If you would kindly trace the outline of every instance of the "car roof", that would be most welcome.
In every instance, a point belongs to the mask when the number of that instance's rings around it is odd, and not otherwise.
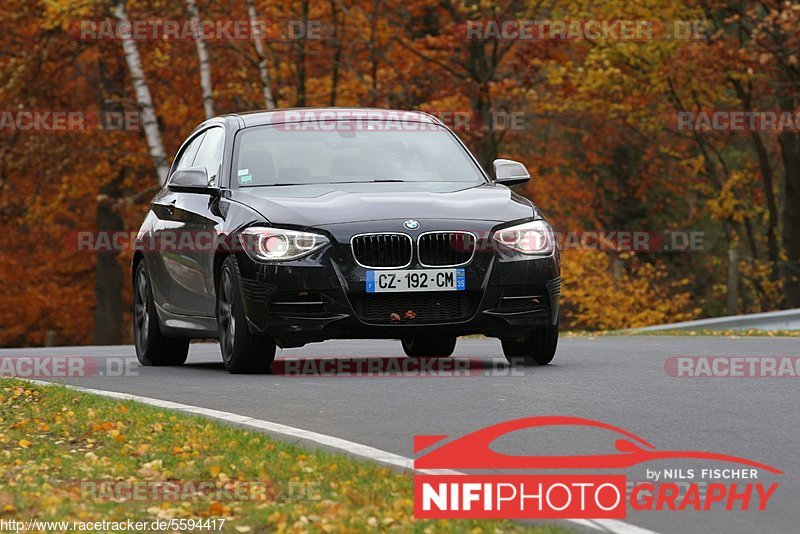
[[[302,107],[298,108],[284,108],[273,110],[259,110],[225,115],[220,118],[238,122],[243,127],[247,127],[272,124],[281,124],[293,122],[311,122],[323,120],[338,120],[359,119],[393,121],[406,121],[442,125],[440,121],[434,116],[424,112],[415,110],[404,110],[373,108],[349,107]]]

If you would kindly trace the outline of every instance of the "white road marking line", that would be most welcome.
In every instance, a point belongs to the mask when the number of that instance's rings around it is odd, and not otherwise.
[[[631,524],[622,521],[611,519],[595,519],[594,522],[599,524],[609,532],[615,533],[634,534],[655,534],[653,531]]]
[[[232,413],[131,394],[30,379],[24,379],[29,382],[44,386],[61,385],[69,389],[121,400],[130,400],[156,407],[190,413],[287,436],[303,439],[387,465],[426,474],[464,474],[453,470],[433,470],[413,469],[413,459],[340,438],[281,424]],[[606,519],[585,520],[581,519],[565,519],[567,521],[597,530],[617,534],[657,534],[656,532],[621,521]]]

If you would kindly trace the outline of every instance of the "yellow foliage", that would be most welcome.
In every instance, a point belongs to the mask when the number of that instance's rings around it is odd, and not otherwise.
[[[708,201],[709,211],[712,217],[718,220],[725,220],[730,219],[738,222],[742,222],[747,218],[753,215],[750,211],[745,200],[747,197],[742,194],[742,189],[746,187],[753,178],[752,176],[739,172],[732,172],[719,192],[717,197]]]
[[[739,270],[742,276],[743,293],[741,297],[747,300],[741,303],[743,306],[746,302],[746,307],[749,312],[762,312],[776,309],[781,301],[783,294],[783,287],[784,279],[774,276],[773,265],[767,261],[740,261]]]
[[[615,270],[613,256],[600,251],[581,250],[564,253],[563,264],[562,309],[568,328],[598,330],[628,328],[690,320],[700,313],[699,304],[693,301],[688,279],[671,280],[662,265],[643,261],[632,254],[618,254],[618,260],[623,263]]]

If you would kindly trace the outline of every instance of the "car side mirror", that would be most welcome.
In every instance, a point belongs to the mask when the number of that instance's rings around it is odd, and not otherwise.
[[[210,183],[206,168],[202,166],[197,166],[178,170],[172,175],[168,183],[168,189],[175,191],[180,191],[202,193],[209,193],[217,190],[216,186]]]
[[[530,174],[526,168],[522,163],[516,161],[505,159],[497,159],[493,162],[495,182],[508,186],[518,185],[528,182],[531,178]]]

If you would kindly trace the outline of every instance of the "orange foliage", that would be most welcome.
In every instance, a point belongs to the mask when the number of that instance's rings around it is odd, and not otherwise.
[[[797,258],[775,253],[785,242],[786,224],[769,232],[769,189],[762,179],[765,170],[748,135],[717,132],[692,133],[669,131],[664,118],[677,109],[734,109],[743,106],[731,82],[741,82],[756,108],[775,109],[778,96],[796,106],[800,96],[784,75],[797,67],[798,11],[774,0],[766,3],[771,9],[746,8],[744,22],[707,40],[631,42],[545,41],[467,41],[454,29],[469,20],[566,18],[608,20],[697,20],[729,17],[726,1],[654,3],[559,1],[546,11],[536,2],[472,2],[405,0],[307,2],[254,0],[257,12],[280,34],[303,16],[320,23],[322,38],[303,41],[267,40],[264,47],[277,106],[368,106],[415,109],[449,113],[498,111],[525,114],[524,130],[458,132],[487,167],[495,156],[515,158],[529,165],[535,180],[517,192],[530,196],[559,230],[702,230],[707,248],[699,253],[637,257],[578,250],[564,255],[564,325],[590,329],[617,328],[675,321],[724,312],[728,247],[740,247],[740,311],[761,311],[782,305],[779,264],[795,270]],[[157,178],[141,131],[43,134],[0,131],[0,328],[0,346],[39,345],[49,336],[58,344],[91,344],[95,319],[97,255],[69,248],[68,237],[77,230],[95,230],[99,206],[112,206],[121,230],[136,231],[148,206]],[[70,25],[83,20],[111,19],[112,2],[4,0],[0,7],[0,110],[138,111],[121,44],[117,41],[81,41],[69,33]],[[163,39],[137,42],[168,158],[204,116],[195,47],[192,41]],[[214,102],[217,113],[248,111],[264,107],[255,49],[250,41],[208,41]],[[128,17],[140,20],[186,20],[185,2],[127,0]],[[202,17],[211,20],[247,20],[246,2],[196,1]],[[778,136],[763,135],[763,155],[772,168],[775,194],[783,190]],[[127,267],[131,253],[122,251],[114,258],[124,273],[120,315],[130,308]],[[739,30],[756,29],[748,42]],[[794,207],[788,200],[780,205],[782,213]],[[772,42],[773,29],[787,38]]]

